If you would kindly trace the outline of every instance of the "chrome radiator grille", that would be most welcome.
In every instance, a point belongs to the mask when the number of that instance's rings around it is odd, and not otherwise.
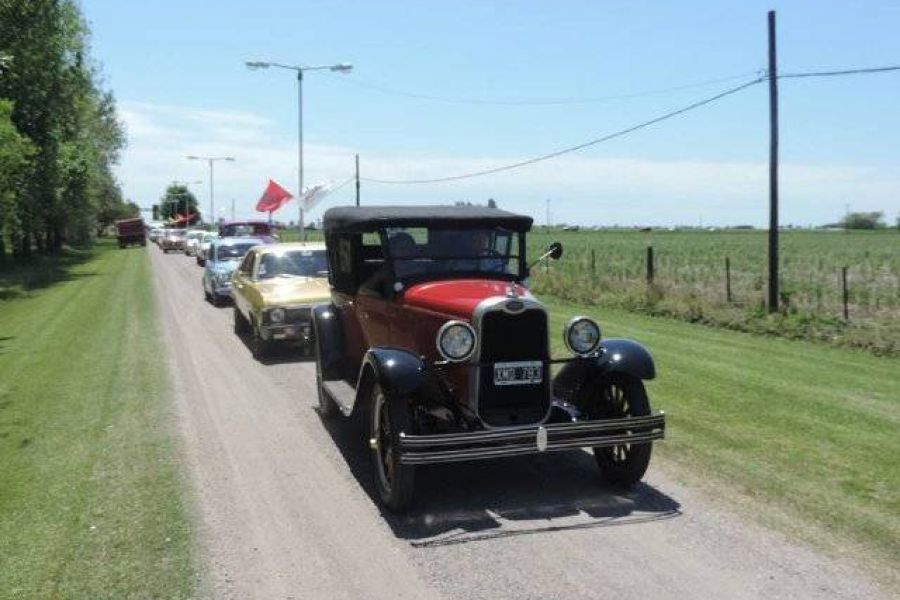
[[[481,346],[480,363],[488,363],[478,369],[478,408],[481,418],[490,426],[505,426],[535,423],[543,419],[549,409],[549,366],[544,363],[542,382],[537,384],[506,385],[500,386],[494,385],[494,363],[513,361],[548,361],[547,315],[541,308],[531,308],[515,315],[498,309],[488,312],[482,317],[479,338]]]

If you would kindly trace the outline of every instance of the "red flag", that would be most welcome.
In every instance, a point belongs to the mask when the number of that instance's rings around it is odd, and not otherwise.
[[[286,203],[293,197],[290,193],[275,182],[270,179],[266,188],[263,194],[256,205],[256,210],[260,212],[273,212],[277,210]]]

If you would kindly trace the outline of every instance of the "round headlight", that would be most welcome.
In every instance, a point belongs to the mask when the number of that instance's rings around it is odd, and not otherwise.
[[[285,311],[281,308],[273,308],[270,313],[270,318],[273,323],[282,323],[285,318]]]
[[[564,329],[564,341],[569,350],[580,356],[587,356],[595,352],[600,343],[601,331],[597,323],[588,317],[578,316],[570,320],[566,325]]]
[[[436,340],[439,353],[447,360],[456,362],[465,360],[471,356],[475,348],[475,332],[469,324],[461,321],[449,321],[442,326],[438,332]]]

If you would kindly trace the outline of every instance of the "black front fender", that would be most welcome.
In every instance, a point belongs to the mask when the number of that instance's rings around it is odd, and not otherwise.
[[[343,333],[339,314],[335,306],[331,304],[315,305],[312,310],[312,317],[315,341],[321,365],[323,380],[334,380],[340,378],[340,364],[343,354]]]
[[[377,382],[385,393],[390,397],[394,398],[414,395],[419,390],[423,387],[426,379],[426,366],[421,357],[402,349],[383,347],[375,347],[369,349],[364,358],[357,387],[357,401],[362,400],[360,395],[366,393],[368,387],[366,377],[372,377],[372,381]]]
[[[656,374],[654,361],[650,353],[644,346],[633,340],[617,338],[611,338],[602,341],[600,345],[603,350],[597,360],[597,367],[609,373],[625,373],[644,380],[654,379]]]
[[[641,379],[647,380],[655,378],[655,365],[652,357],[647,349],[636,341],[626,339],[611,338],[602,341],[600,345],[601,351],[597,356],[574,360],[565,364],[554,379],[553,384],[554,396],[561,399],[571,398],[585,381],[592,381],[616,373],[623,373]]]

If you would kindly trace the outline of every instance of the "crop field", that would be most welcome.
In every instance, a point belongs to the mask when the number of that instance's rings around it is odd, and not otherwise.
[[[785,231],[781,233],[781,313],[771,316],[766,314],[767,274],[767,233],[762,231],[570,231],[538,229],[530,238],[529,256],[535,256],[552,241],[560,241],[565,248],[561,260],[534,271],[532,284],[535,292],[585,304],[615,306],[652,314],[660,314],[737,329],[799,338],[818,339],[842,345],[861,347],[883,354],[900,354],[900,233],[895,230],[865,232]],[[843,320],[842,267],[847,267],[848,321]],[[654,270],[652,285],[647,282],[647,246],[653,246]],[[726,258],[730,264],[730,300],[727,293]]]
[[[647,314],[668,316],[738,330],[790,338],[820,340],[837,345],[863,348],[878,354],[900,356],[900,233],[896,229],[875,231],[782,231],[780,236],[781,310],[776,316],[767,314],[767,232],[756,230],[657,230],[646,232],[631,230],[567,231],[538,227],[530,234],[528,256],[535,259],[552,240],[564,244],[563,258],[533,270],[531,284],[535,293],[583,304],[618,307]],[[654,273],[652,285],[647,282],[647,246],[653,246]],[[844,317],[842,268],[847,266],[847,321]],[[309,231],[307,239],[322,240],[321,231]],[[297,238],[296,232],[285,231],[285,241]],[[729,284],[726,273],[726,258],[729,264]]]

